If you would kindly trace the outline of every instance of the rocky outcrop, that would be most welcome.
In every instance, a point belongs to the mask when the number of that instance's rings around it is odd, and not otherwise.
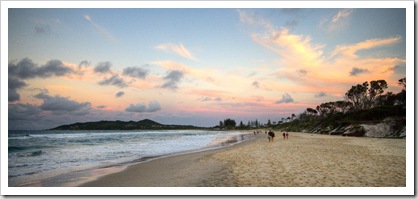
[[[398,118],[387,118],[381,122],[377,124],[372,125],[364,124],[360,125],[365,129],[365,136],[369,137],[384,138],[401,138],[406,137],[405,125],[402,124],[402,119]]]
[[[350,136],[361,137],[365,135],[366,134],[365,129],[361,126],[350,126],[347,130],[342,133],[342,136]]]
[[[354,125],[347,126],[344,130],[343,136],[355,136],[359,137],[359,136],[379,138],[402,138],[406,137],[405,118],[390,117],[392,118],[387,118],[379,122],[375,123],[361,123]]]
[[[322,134],[331,135],[349,136],[362,137],[385,138],[406,138],[406,131],[405,124],[406,126],[406,121],[405,117],[389,117],[381,121],[367,122],[358,122],[339,126],[336,128],[332,129],[328,126],[324,126],[318,125],[313,128],[305,128],[300,130],[301,132]]]

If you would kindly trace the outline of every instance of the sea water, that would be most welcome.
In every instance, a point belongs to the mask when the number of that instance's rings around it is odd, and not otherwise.
[[[239,140],[244,140],[243,133],[237,132],[210,131],[198,130],[140,131],[117,131],[113,130],[105,131],[81,131],[45,130],[43,131],[9,131],[8,138],[8,172],[9,186],[23,186],[32,182],[37,181],[71,172],[137,162],[151,158],[173,154],[200,150],[219,146],[227,140],[233,137]]]

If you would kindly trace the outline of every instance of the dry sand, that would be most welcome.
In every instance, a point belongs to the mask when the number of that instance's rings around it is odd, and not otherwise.
[[[263,133],[257,135],[256,139],[227,148],[195,153],[162,158],[130,166],[124,171],[108,175],[91,182],[81,185],[89,187],[99,186],[126,187],[199,187],[203,186],[232,187],[406,187],[406,146],[405,139],[386,139],[364,138],[298,133],[290,133],[288,140],[284,140],[280,132],[273,142],[268,142],[267,136]]]

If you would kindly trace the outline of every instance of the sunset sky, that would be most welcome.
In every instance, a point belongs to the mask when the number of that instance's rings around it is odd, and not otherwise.
[[[406,9],[402,8],[298,8],[247,8],[199,9],[159,8],[105,9],[77,8],[29,9],[17,8],[8,10],[8,121],[9,129],[44,129],[77,122],[108,120],[136,121],[148,118],[164,124],[188,124],[200,126],[214,126],[228,117],[245,124],[254,119],[266,123],[268,119],[278,121],[293,114],[298,114],[310,107],[314,108],[321,103],[340,100],[351,86],[368,81],[383,79],[388,82],[388,91],[396,93],[400,91],[397,81],[406,76]]]

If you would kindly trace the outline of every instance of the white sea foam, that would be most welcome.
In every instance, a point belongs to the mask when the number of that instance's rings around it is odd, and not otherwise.
[[[9,151],[8,155],[9,161],[8,169],[9,177],[9,186],[17,186],[50,177],[70,172],[131,162],[147,158],[191,151],[197,151],[212,145],[220,140],[228,140],[231,136],[243,134],[238,132],[207,131],[193,130],[175,130],[171,131],[41,131],[9,132]]]

